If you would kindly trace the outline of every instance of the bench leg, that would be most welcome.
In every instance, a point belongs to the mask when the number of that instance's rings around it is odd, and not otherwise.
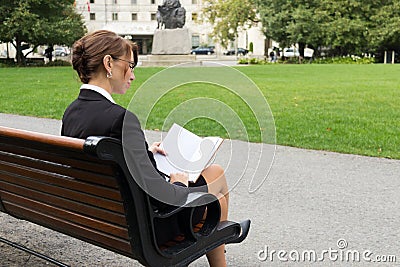
[[[0,199],[0,211],[6,212],[6,211],[2,202],[1,197]]]
[[[52,263],[58,266],[65,267],[69,267],[69,265],[67,265],[61,262],[49,257],[45,255],[32,250],[28,248],[0,237],[0,242],[2,242],[8,245],[23,251],[35,256],[44,260]]]

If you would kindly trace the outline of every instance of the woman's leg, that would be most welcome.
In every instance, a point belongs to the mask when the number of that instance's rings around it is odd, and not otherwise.
[[[205,179],[207,183],[209,193],[214,194],[219,200],[221,208],[221,216],[220,221],[224,221],[228,219],[228,215],[229,195],[227,183],[223,168],[219,165],[214,164],[203,170],[202,175]],[[207,258],[211,267],[215,267],[226,266],[225,249],[225,245],[222,245],[207,253]]]
[[[213,194],[219,198],[220,202],[223,201],[223,206],[226,202],[226,211],[221,213],[221,221],[227,220],[228,215],[229,197],[229,191],[228,187],[227,182],[223,168],[219,165],[213,164],[207,168],[203,170],[202,175],[205,179],[207,183],[208,188],[208,192]],[[221,210],[222,212],[222,205]]]

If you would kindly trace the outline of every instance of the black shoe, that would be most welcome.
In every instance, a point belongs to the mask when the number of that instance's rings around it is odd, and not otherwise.
[[[226,243],[226,244],[235,243],[239,243],[243,241],[247,236],[249,232],[251,222],[250,220],[246,220],[241,222],[240,221],[241,231],[240,235],[237,238]]]

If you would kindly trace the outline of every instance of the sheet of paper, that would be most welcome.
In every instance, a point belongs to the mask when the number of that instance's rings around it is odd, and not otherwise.
[[[195,181],[203,170],[207,165],[222,141],[222,138],[216,137],[202,138],[176,124],[174,124],[168,132],[161,144],[161,147],[166,151],[167,155],[156,154],[155,159],[157,163],[157,168],[168,176],[171,173],[184,172],[189,173],[189,181]]]

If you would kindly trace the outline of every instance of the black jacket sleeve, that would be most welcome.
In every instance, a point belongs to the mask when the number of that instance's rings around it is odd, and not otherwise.
[[[156,168],[154,157],[148,149],[144,134],[140,126],[140,123],[137,117],[131,112],[127,111],[124,117],[122,127],[122,143],[126,162],[128,167],[136,181],[153,199],[157,200],[157,202],[175,206],[179,206],[185,202],[190,189],[184,186],[180,183],[172,184],[166,181],[163,176],[161,176]]]

